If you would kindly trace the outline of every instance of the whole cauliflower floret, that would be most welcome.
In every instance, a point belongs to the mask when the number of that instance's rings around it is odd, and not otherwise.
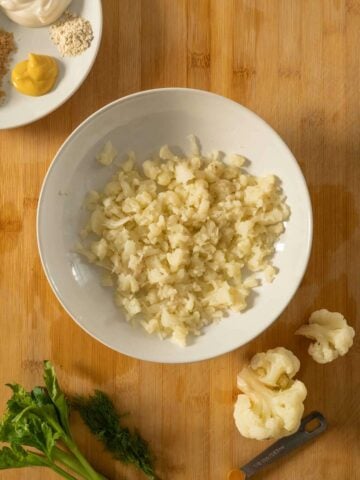
[[[304,409],[303,403],[307,394],[306,386],[300,381],[292,379],[300,368],[300,361],[289,351],[284,348],[280,347],[254,356],[248,366],[244,367],[238,376],[237,383],[238,387],[243,393],[238,396],[234,410],[234,416],[236,425],[241,434],[245,437],[260,440],[271,438],[278,438],[292,434],[299,428]]]
[[[309,324],[301,327],[294,333],[312,339],[316,341],[309,346],[308,352],[316,362],[323,364],[328,363],[334,360],[339,356],[345,355],[353,344],[353,339],[355,335],[354,329],[348,325],[346,320],[342,314],[337,312],[331,312],[325,309],[321,309],[312,313],[309,319]]]
[[[251,368],[255,371],[265,385],[272,387],[277,387],[286,388],[291,380],[300,369],[300,361],[292,352],[282,347],[277,347],[277,348],[261,353],[256,354],[252,359],[250,363]]]

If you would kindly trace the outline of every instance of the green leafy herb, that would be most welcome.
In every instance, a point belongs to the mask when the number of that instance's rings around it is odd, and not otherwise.
[[[35,387],[32,391],[28,392],[18,384],[8,385],[12,390],[12,396],[7,403],[7,409],[0,423],[0,441],[8,443],[8,445],[0,449],[0,469],[19,468],[34,466],[40,466],[50,468],[64,478],[71,480],[75,480],[79,477],[86,480],[106,480],[103,476],[96,472],[80,452],[71,435],[69,424],[69,407],[57,381],[54,369],[49,362],[44,362],[44,378],[46,387]]]
[[[0,469],[19,468],[31,466],[42,466],[46,463],[46,459],[44,459],[39,455],[31,453],[16,445],[13,445],[11,448],[7,447],[3,447],[0,451]]]
[[[69,410],[65,396],[61,390],[58,383],[55,372],[54,368],[49,361],[44,361],[44,379],[48,394],[56,408],[62,425],[67,434],[71,437],[69,422]]]
[[[147,477],[151,480],[159,479],[154,472],[152,456],[149,451],[148,444],[137,432],[133,433],[128,429],[121,425],[121,416],[110,399],[104,392],[96,390],[94,395],[88,397],[80,396],[76,397],[72,401],[73,406],[78,410],[82,418],[91,431],[97,438],[103,442],[107,450],[111,452],[115,458],[123,462],[132,464],[144,472]]]

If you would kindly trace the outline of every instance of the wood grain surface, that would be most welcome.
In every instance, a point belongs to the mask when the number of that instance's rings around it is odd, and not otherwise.
[[[323,307],[342,312],[355,328],[359,313],[360,232],[359,228],[360,166],[360,0],[104,0],[104,30],[101,48],[93,70],[79,91],[63,106],[46,118],[23,128],[0,132],[0,340],[0,397],[2,409],[9,394],[3,383],[17,381],[29,387],[41,382],[42,359],[51,358],[57,369],[61,383],[67,392],[87,392],[96,387],[108,391],[122,411],[131,411],[129,425],[135,425],[150,442],[158,459],[157,466],[163,480],[224,480],[229,469],[245,463],[269,444],[243,439],[236,430],[232,418],[232,406],[236,393],[236,374],[248,358],[256,352],[282,345],[293,350],[303,362],[300,377],[308,387],[306,410],[320,409],[330,421],[329,431],[314,443],[281,462],[257,478],[271,480],[360,479],[360,348],[358,339],[347,356],[325,366],[315,364],[306,352],[307,341],[292,334],[313,310]],[[91,113],[114,99],[136,91],[165,86],[186,86],[209,90],[229,97],[255,111],[277,130],[291,148],[303,170],[310,190],[314,212],[314,243],[308,270],[295,297],[276,323],[255,341],[232,353],[210,361],[180,366],[156,365],[127,358],[99,344],[79,328],[64,311],[54,296],[44,276],[37,253],[35,221],[39,190],[46,171],[57,149],[76,126]],[[78,418],[74,417],[76,437],[91,461],[111,479],[139,479],[143,477],[113,461],[87,432]],[[0,478],[11,480],[51,480],[56,477],[46,470],[1,471]]]

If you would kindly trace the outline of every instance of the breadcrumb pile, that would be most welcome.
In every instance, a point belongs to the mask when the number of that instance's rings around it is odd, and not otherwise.
[[[13,33],[5,31],[0,28],[0,103],[5,94],[5,93],[2,89],[2,82],[3,78],[8,71],[9,67],[9,63],[11,58],[12,53],[16,50],[16,46],[14,38]]]

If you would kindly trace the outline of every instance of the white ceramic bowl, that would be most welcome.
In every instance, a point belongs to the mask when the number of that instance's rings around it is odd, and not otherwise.
[[[65,309],[80,326],[96,339],[115,350],[140,359],[168,363],[179,363],[203,360],[228,352],[245,344],[269,327],[285,308],[297,289],[307,266],[312,242],[312,213],[310,199],[304,178],[294,157],[281,139],[261,118],[242,106],[228,99],[203,91],[175,88],[169,88],[142,92],[117,100],[93,114],[74,131],[59,150],[50,167],[42,188],[38,210],[37,227],[39,251],[46,275],[57,297]],[[278,242],[274,263],[281,269],[273,283],[259,287],[252,306],[242,314],[234,313],[217,324],[210,325],[200,337],[191,339],[186,349],[149,335],[140,327],[134,327],[127,323],[114,303],[112,290],[100,286],[100,273],[97,267],[87,264],[74,250],[78,234],[88,215],[81,205],[88,190],[102,188],[114,171],[98,164],[94,156],[102,147],[105,141],[110,140],[118,150],[120,156],[133,148],[141,161],[165,143],[188,150],[187,136],[192,133],[200,139],[204,151],[218,150],[241,153],[251,160],[250,172],[257,174],[273,173],[280,177],[292,212],[284,234]]]

